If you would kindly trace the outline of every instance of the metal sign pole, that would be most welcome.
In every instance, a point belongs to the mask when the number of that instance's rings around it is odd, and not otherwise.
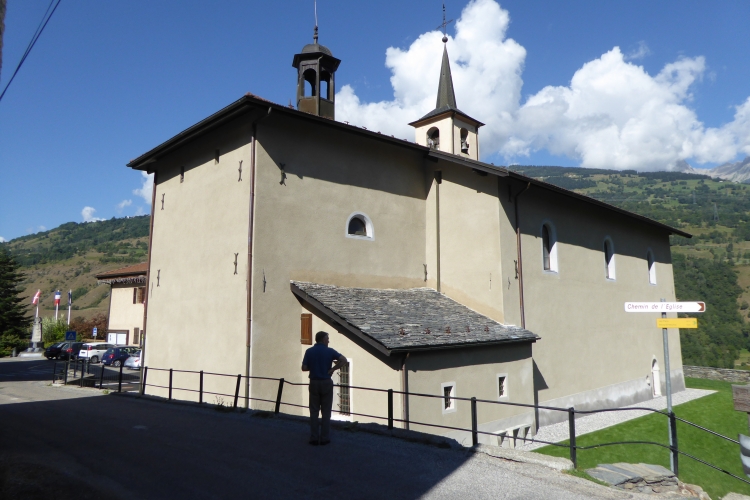
[[[663,339],[664,360],[665,368],[665,377],[666,389],[667,407],[668,413],[672,414],[671,375],[668,342],[668,330],[665,328],[662,329]],[[671,417],[668,421],[669,425],[669,444],[672,450],[674,446],[673,439],[674,432],[672,428],[672,421]],[[675,473],[674,453],[670,453],[670,468],[673,473]],[[662,312],[661,317],[666,319],[666,312]],[[661,302],[665,302],[665,299],[661,298]]]

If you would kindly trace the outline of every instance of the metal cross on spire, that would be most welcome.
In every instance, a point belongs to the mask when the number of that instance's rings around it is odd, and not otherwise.
[[[444,35],[442,39],[443,43],[447,43],[448,39],[447,34],[447,25],[455,21],[453,19],[446,21],[446,10],[444,2],[442,5],[443,17],[443,22],[435,29],[442,29]]]

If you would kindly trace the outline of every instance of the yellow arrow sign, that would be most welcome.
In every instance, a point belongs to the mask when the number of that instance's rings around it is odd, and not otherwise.
[[[656,320],[658,328],[682,328],[693,329],[698,328],[697,318],[661,318]]]

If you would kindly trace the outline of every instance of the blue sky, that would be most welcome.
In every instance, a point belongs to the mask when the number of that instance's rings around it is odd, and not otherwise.
[[[449,26],[449,46],[459,107],[489,125],[482,130],[482,160],[504,163],[651,169],[670,168],[680,159],[700,168],[743,158],[748,150],[750,78],[749,43],[744,24],[750,17],[750,1],[642,1],[520,1],[447,1],[448,17],[462,20]],[[148,202],[136,192],[144,185],[141,174],[124,166],[129,161],[248,92],[286,105],[296,92],[292,55],[312,40],[313,1],[151,1],[105,2],[64,0],[0,104],[0,237],[7,240],[67,222],[149,213]],[[364,2],[319,0],[320,41],[343,61],[337,74],[337,118],[414,139],[406,124],[433,107],[442,44],[435,29],[441,22],[441,2],[429,0]],[[48,5],[48,0],[8,0],[0,88],[4,87]]]

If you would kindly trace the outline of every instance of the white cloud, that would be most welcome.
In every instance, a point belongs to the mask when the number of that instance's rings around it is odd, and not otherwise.
[[[133,190],[133,194],[139,196],[145,200],[150,206],[152,200],[153,180],[153,174],[148,174],[145,172],[141,172],[142,176],[142,184],[141,188]]]
[[[648,56],[649,50],[644,41],[626,57],[618,46],[586,63],[574,74],[568,86],[547,86],[521,104],[522,72],[527,51],[506,35],[511,16],[493,0],[473,0],[466,6],[456,24],[456,35],[448,43],[458,108],[488,125],[480,130],[483,157],[500,153],[508,162],[518,162],[538,149],[575,159],[584,167],[649,170],[670,168],[683,159],[700,163],[729,161],[741,153],[750,154],[750,99],[737,107],[733,121],[719,128],[706,128],[690,107],[693,86],[705,76],[706,64],[703,56],[684,57],[665,65],[654,77],[631,61]],[[373,103],[362,102],[351,85],[345,85],[337,95],[337,119],[412,140],[415,132],[407,124],[434,109],[442,51],[441,32],[433,31],[421,35],[407,49],[387,48],[386,65],[392,72],[393,100]]]
[[[105,219],[94,217],[94,213],[97,212],[95,208],[88,206],[83,208],[81,214],[84,222],[91,222],[102,221]]]
[[[3,243],[8,241],[4,238],[5,237],[0,236],[0,243]]]
[[[627,60],[635,60],[642,59],[646,57],[651,54],[650,49],[644,41],[640,41],[637,48],[626,55],[625,58]]]
[[[142,206],[138,206],[134,215],[137,216],[144,215],[144,209]]]
[[[128,206],[132,205],[132,200],[128,199],[129,200],[124,200],[118,204],[117,204],[116,208],[118,213],[122,213],[123,209]]]
[[[39,232],[45,231],[47,230],[46,226],[42,225],[39,225],[38,228],[37,228]]]

